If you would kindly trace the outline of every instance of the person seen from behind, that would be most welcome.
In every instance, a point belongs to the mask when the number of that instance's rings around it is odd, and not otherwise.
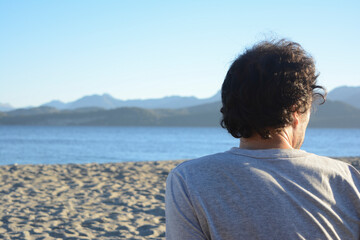
[[[234,137],[240,139],[240,146],[227,151],[184,162],[171,171],[167,179],[166,192],[166,236],[167,240],[208,239],[222,240],[243,239],[278,239],[327,239],[360,240],[360,173],[352,166],[340,161],[306,152],[300,149],[310,117],[311,107],[317,101],[325,101],[325,89],[317,84],[318,74],[312,57],[297,43],[285,39],[261,42],[248,49],[235,60],[228,71],[222,86],[222,125]]]

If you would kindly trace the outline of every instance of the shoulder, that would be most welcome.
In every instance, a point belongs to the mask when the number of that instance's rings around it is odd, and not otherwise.
[[[220,174],[220,171],[224,171],[231,166],[231,162],[234,162],[234,158],[235,156],[228,151],[224,152],[218,153],[201,157],[199,158],[188,160],[182,163],[177,166],[170,172],[169,177],[181,179],[181,181],[190,182],[201,182],[205,180],[203,179],[208,179]]]
[[[206,167],[210,167],[214,165],[220,165],[223,160],[228,159],[232,155],[227,152],[222,152],[224,153],[219,153],[208,155],[202,157],[189,160],[183,162],[175,167],[171,172],[180,173],[191,171],[197,171]]]
[[[313,154],[309,154],[309,158],[313,163],[312,167],[313,166],[315,170],[320,172],[323,174],[327,174],[330,178],[335,179],[336,179],[340,182],[347,183],[351,183],[351,185],[356,185],[359,190],[360,184],[360,173],[355,167],[348,163],[343,160],[336,159],[322,156],[320,156]]]
[[[332,170],[337,171],[340,173],[348,174],[351,172],[355,172],[359,173],[359,172],[355,167],[348,163],[346,161],[328,157],[320,156],[313,154],[309,154],[310,157],[317,163],[325,168]]]

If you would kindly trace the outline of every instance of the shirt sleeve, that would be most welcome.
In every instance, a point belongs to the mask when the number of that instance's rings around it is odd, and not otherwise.
[[[182,178],[177,173],[172,171],[169,175],[167,179],[166,186],[166,195],[165,199],[166,207],[166,240],[182,240],[197,239],[201,240],[206,238],[201,229],[199,222],[197,218],[192,204],[190,200],[188,192],[185,184]]]

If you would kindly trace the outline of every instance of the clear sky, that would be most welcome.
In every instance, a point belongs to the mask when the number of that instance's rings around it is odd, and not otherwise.
[[[55,99],[67,102],[75,100],[85,95],[108,93],[119,99],[133,99],[156,98],[173,95],[205,97],[209,97],[219,90],[228,67],[233,59],[247,47],[258,41],[275,37],[280,38],[284,37],[298,42],[315,58],[320,75],[320,82],[329,90],[341,85],[360,86],[360,0],[278,1],[236,1],[186,0],[178,1],[136,0],[102,1],[80,0],[0,0],[0,103],[9,103],[15,107],[36,106]]]

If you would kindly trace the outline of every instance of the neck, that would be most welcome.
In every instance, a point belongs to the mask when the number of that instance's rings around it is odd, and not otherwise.
[[[281,132],[277,133],[272,133],[272,138],[268,139],[263,139],[260,135],[256,134],[255,134],[249,138],[241,138],[240,141],[240,148],[243,149],[255,150],[264,149],[293,149],[292,139],[288,129],[283,129]]]

